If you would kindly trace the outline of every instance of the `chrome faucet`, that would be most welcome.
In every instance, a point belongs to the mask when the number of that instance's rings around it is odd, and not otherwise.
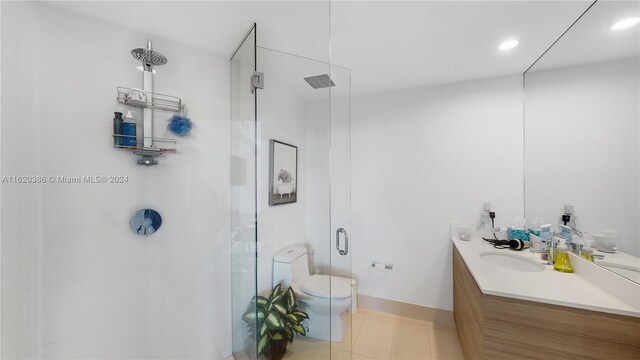
[[[531,248],[530,247],[530,252],[533,253],[537,253],[541,254],[543,260],[546,254],[547,265],[553,265],[554,257],[558,243],[558,240],[554,239],[550,240],[543,243],[544,247],[543,248],[539,250],[535,250]]]

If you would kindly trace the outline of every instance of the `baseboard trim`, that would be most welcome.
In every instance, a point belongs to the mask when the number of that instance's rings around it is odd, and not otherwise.
[[[366,295],[358,294],[358,306],[362,308],[373,310],[418,320],[431,322],[440,325],[455,327],[455,324],[452,311],[437,309],[424,306],[390,300]]]

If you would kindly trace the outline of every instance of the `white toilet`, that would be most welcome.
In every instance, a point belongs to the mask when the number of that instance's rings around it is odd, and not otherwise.
[[[324,275],[310,275],[306,247],[297,245],[288,247],[277,253],[273,259],[273,285],[281,283],[285,286],[291,286],[295,292],[301,309],[309,314],[307,337],[328,341],[341,342],[345,336],[346,324],[344,313],[351,308],[352,291],[351,279],[341,277]]]

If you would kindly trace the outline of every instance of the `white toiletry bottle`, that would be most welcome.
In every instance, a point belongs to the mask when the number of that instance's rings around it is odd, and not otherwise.
[[[124,121],[129,122],[135,123],[135,112],[133,112],[130,110],[129,109],[124,117]]]

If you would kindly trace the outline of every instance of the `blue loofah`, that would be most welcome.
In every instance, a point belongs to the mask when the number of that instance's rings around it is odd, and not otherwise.
[[[184,136],[188,135],[191,130],[192,126],[192,121],[188,118],[178,114],[174,114],[171,118],[167,129],[176,135],[180,136]]]

